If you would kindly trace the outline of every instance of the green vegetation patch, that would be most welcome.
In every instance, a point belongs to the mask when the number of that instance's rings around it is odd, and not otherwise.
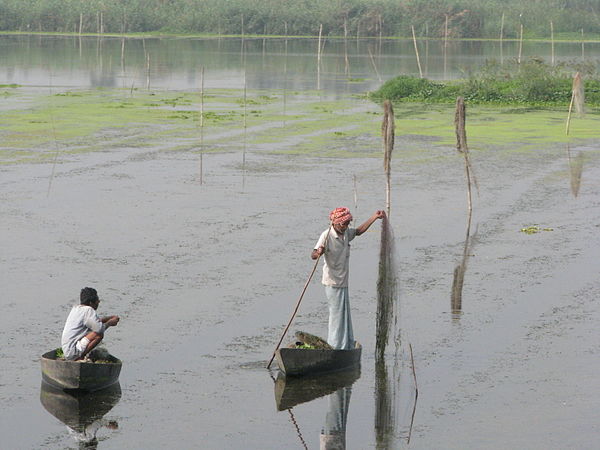
[[[532,58],[520,64],[515,59],[503,64],[494,61],[490,61],[467,79],[447,82],[440,82],[403,75],[388,81],[378,90],[370,94],[370,98],[376,101],[387,99],[398,102],[454,103],[459,95],[471,104],[524,105],[537,106],[568,106],[571,100],[574,73],[578,72],[582,74],[586,103],[591,106],[600,106],[600,78],[593,63],[563,63],[555,65],[546,64],[541,58]]]
[[[529,226],[523,227],[520,231],[524,233],[529,235],[534,234],[536,234],[542,231],[553,231],[553,229],[551,228],[543,228],[537,225],[531,225]]]
[[[319,157],[380,157],[382,149],[381,130],[382,110],[367,99],[353,98],[323,101],[319,92],[288,95],[285,100],[281,91],[270,93],[259,91],[248,92],[247,99],[258,99],[254,105],[243,107],[243,90],[212,90],[202,100],[198,92],[149,91],[121,89],[101,89],[66,91],[52,95],[18,89],[17,98],[8,100],[6,109],[0,111],[0,165],[21,162],[42,162],[54,159],[56,154],[65,155],[107,150],[124,151],[134,148],[154,148],[165,151],[224,152],[237,151],[300,155]],[[501,149],[517,152],[529,151],[562,142],[597,138],[598,108],[589,108],[584,117],[573,114],[568,137],[565,132],[568,107],[491,106],[467,104],[467,138],[470,149],[474,151]],[[400,102],[395,105],[396,137],[396,152],[402,152],[405,159],[443,158],[451,154],[456,142],[453,104]],[[203,111],[202,128],[200,120],[201,107]]]

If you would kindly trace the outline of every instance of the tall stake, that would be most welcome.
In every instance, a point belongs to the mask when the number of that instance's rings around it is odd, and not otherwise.
[[[286,36],[285,43],[284,72],[283,89],[283,126],[285,129],[286,123],[287,98],[287,70],[288,50],[287,27],[287,22],[285,22],[285,32]]]
[[[447,13],[445,16],[444,41],[443,54],[443,60],[444,60],[443,64],[444,70],[444,79],[446,79],[447,75],[447,58],[448,36],[448,25],[449,17]]]
[[[384,107],[384,116],[382,124],[382,134],[384,146],[384,170],[386,177],[386,211],[389,218],[391,203],[391,157],[394,145],[395,133],[395,122],[392,104],[389,100],[385,100],[383,107]]]
[[[572,94],[567,118],[566,129],[566,135],[570,134],[569,133],[571,116],[573,107],[574,105],[579,115],[583,115],[584,109],[584,88],[581,76],[578,71],[573,78],[572,90]]]
[[[554,41],[554,30],[553,21],[550,21],[551,39],[551,63],[553,67],[555,63]]]
[[[472,182],[471,165],[469,157],[469,153],[467,144],[466,129],[465,122],[466,124],[466,110],[463,96],[456,99],[455,126],[457,141],[457,150],[464,155],[465,168],[465,172],[467,180],[467,192],[468,214],[468,221],[470,224],[472,211],[472,190],[471,186]]]
[[[415,33],[414,26],[411,25],[413,40],[416,57],[420,76],[420,78],[423,78],[423,74],[421,66],[416,37]]]
[[[150,54],[148,51],[147,55],[146,68],[146,73],[147,77],[146,82],[146,89],[149,90],[150,86]]]
[[[376,65],[374,59],[370,46],[368,46],[368,51],[372,65],[377,75],[380,82],[382,81],[382,79],[380,75]]]
[[[200,75],[201,76],[200,83],[200,184],[203,184],[203,139],[204,117],[204,68],[202,65]]]
[[[519,48],[518,57],[517,61],[519,65],[521,62],[522,55],[523,37],[523,25],[521,22],[520,27],[520,31]]]
[[[505,15],[503,12],[501,20],[500,35],[500,61],[502,65],[503,63],[503,43],[504,29],[504,25]]]
[[[317,90],[320,90],[320,79],[321,59],[321,53],[322,47],[321,49],[322,33],[323,26],[324,25],[320,24],[318,40],[317,59]]]

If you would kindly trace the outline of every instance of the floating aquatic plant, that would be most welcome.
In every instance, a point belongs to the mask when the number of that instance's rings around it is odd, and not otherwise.
[[[538,233],[542,231],[553,231],[553,229],[551,228],[542,228],[537,225],[531,225],[520,229],[521,233],[522,232],[529,235]]]

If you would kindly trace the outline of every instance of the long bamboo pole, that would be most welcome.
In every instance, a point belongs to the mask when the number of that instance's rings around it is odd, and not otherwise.
[[[502,65],[503,63],[503,47],[504,27],[505,15],[503,11],[501,19],[500,36],[500,61]]]
[[[419,71],[420,77],[421,78],[423,78],[423,72],[421,66],[419,54],[416,37],[415,33],[414,26],[411,25],[413,41]]]
[[[521,22],[520,29],[519,50],[518,55],[518,59],[517,60],[519,65],[521,62],[522,56],[523,38],[523,25]]]
[[[472,211],[472,190],[471,186],[472,184],[471,169],[470,165],[466,134],[466,111],[464,99],[463,97],[458,97],[456,102],[455,125],[457,141],[457,150],[464,155],[465,171],[467,182],[467,192],[468,214],[468,220],[470,223]]]
[[[204,67],[201,67],[200,78],[200,139],[200,168],[199,166],[200,174],[200,184],[203,184],[203,145],[204,113]]]
[[[395,122],[392,104],[388,99],[384,103],[384,116],[382,124],[382,134],[384,146],[384,170],[386,177],[386,211],[388,218],[390,214],[391,198],[391,155],[394,147],[395,131]]]
[[[554,30],[553,21],[550,21],[551,39],[551,65],[554,66],[555,62],[554,40]]]

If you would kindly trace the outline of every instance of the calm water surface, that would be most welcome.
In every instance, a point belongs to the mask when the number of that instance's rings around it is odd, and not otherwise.
[[[349,205],[359,223],[383,205],[385,195],[381,161],[377,158],[321,158],[284,156],[252,151],[242,171],[239,154],[213,154],[207,163],[205,184],[197,183],[198,154],[182,152],[162,152],[134,146],[69,156],[58,163],[50,196],[47,187],[51,164],[1,165],[0,315],[0,431],[3,449],[103,448],[314,449],[337,445],[359,450],[371,448],[532,449],[594,448],[600,438],[598,422],[600,350],[596,325],[600,319],[598,261],[600,250],[600,172],[599,139],[572,145],[568,153],[562,145],[534,145],[531,152],[481,151],[472,156],[481,187],[469,235],[466,231],[463,167],[453,148],[426,145],[421,157],[397,152],[393,161],[392,224],[395,232],[400,289],[399,342],[390,346],[385,364],[375,362],[376,281],[379,252],[379,225],[353,242],[350,285],[355,333],[364,347],[361,370],[315,380],[283,380],[265,367],[312,267],[309,253],[334,206]],[[93,38],[5,36],[0,37],[0,84],[16,83],[29,90],[100,87],[167,89],[199,89],[201,67],[205,68],[206,88],[242,88],[245,80],[252,89],[322,90],[325,95],[340,96],[376,88],[384,80],[400,73],[419,74],[411,41],[326,41],[321,69],[316,68],[315,40],[248,40],[243,54],[241,40],[145,39],[126,40]],[[118,387],[81,399],[42,387],[38,355],[59,344],[63,322],[81,287],[96,286],[103,300],[100,313],[119,313],[122,323],[107,332],[106,346],[124,362]],[[441,42],[420,43],[422,69],[432,78],[456,78],[488,58],[516,57],[517,44],[479,43],[451,43],[445,59]],[[293,329],[326,334],[327,310],[318,273],[309,287]],[[578,44],[556,44],[557,59],[581,58]],[[550,44],[525,44],[524,55],[550,56]],[[521,228],[535,223],[548,230],[532,235],[520,232]],[[413,348],[419,396],[416,400],[409,345]],[[598,57],[599,46],[585,45],[585,58]],[[457,272],[464,278],[459,300],[454,286]],[[368,139],[379,149],[377,130]]]
[[[286,89],[295,90],[320,89],[328,93],[358,93],[375,89],[384,81],[400,74],[422,75],[434,79],[450,79],[465,76],[488,60],[502,61],[517,58],[519,51],[518,42],[449,42],[445,47],[443,41],[419,41],[419,67],[412,40],[329,39],[324,41],[320,68],[317,63],[317,39],[190,39],[172,38],[136,39],[23,36],[0,36],[0,52],[3,60],[0,70],[0,82],[24,85],[49,85],[73,87],[147,87],[170,89],[200,89],[201,69],[205,69],[205,88],[243,88],[245,76],[248,89]],[[553,51],[551,43],[524,42],[521,58],[541,57],[548,61],[585,60],[597,63],[600,56],[600,43],[556,43]]]

